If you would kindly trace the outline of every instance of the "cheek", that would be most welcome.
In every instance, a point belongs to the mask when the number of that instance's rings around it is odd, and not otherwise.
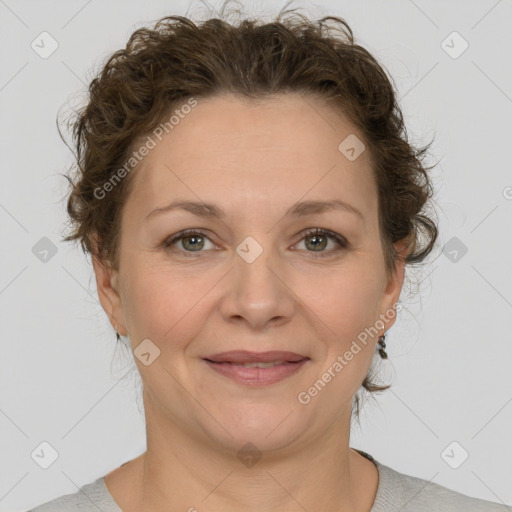
[[[161,275],[141,265],[136,265],[134,261],[130,266],[126,266],[123,306],[127,322],[130,324],[127,330],[135,336],[134,342],[146,338],[152,339],[161,338],[162,334],[173,326],[179,313],[176,309],[180,302],[171,283],[168,278],[163,279]]]
[[[322,320],[327,331],[331,330],[333,335],[338,335],[345,340],[351,335],[357,334],[360,330],[370,326],[378,319],[378,312],[380,285],[379,278],[368,271],[369,266],[360,268],[354,265],[349,268],[331,271],[329,275],[315,281],[308,280],[297,294],[314,313]]]
[[[324,400],[330,400],[329,396],[336,396],[336,400],[350,397],[356,392],[368,371],[374,352],[373,348],[376,338],[372,338],[370,329],[378,319],[379,277],[367,272],[368,267],[354,265],[349,272],[344,270],[332,273],[330,279],[326,280],[324,286],[315,293],[307,295],[305,289],[302,296],[309,296],[307,304],[320,320],[317,324],[319,339],[323,340],[325,353],[320,374],[325,382],[329,379],[331,392],[325,395]]]
[[[176,348],[176,342],[193,335],[199,324],[197,315],[201,315],[204,296],[213,284],[209,279],[190,279],[183,277],[183,273],[178,270],[159,266],[153,266],[149,267],[142,264],[136,268],[132,265],[132,271],[126,272],[125,297],[123,301],[128,331],[134,335],[134,343],[148,338],[155,342],[161,350],[171,348],[169,341],[173,341],[172,347]]]
[[[349,401],[359,388],[369,369],[374,353],[373,346],[377,338],[372,337],[372,327],[378,319],[378,299],[379,287],[377,281],[354,272],[348,276],[344,275],[331,280],[328,287],[311,302],[311,307],[321,320],[318,324],[320,330],[319,337],[324,340],[325,353],[319,377],[325,382],[329,382],[329,392],[325,394],[324,400]]]

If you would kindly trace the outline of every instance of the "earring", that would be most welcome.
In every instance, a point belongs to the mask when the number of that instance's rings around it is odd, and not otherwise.
[[[383,335],[379,337],[378,343],[380,347],[378,351],[379,351],[379,354],[382,359],[386,359],[389,357],[384,349],[386,348],[385,339],[386,333],[383,334]]]
[[[118,343],[120,340],[120,335],[117,331],[117,322],[115,325],[116,337]]]

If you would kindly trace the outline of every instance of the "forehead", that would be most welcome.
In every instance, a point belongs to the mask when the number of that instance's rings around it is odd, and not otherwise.
[[[144,210],[161,206],[176,197],[186,196],[194,200],[211,200],[222,203],[236,197],[260,203],[293,203],[301,199],[317,198],[326,194],[339,195],[358,203],[362,209],[376,207],[376,193],[368,151],[364,150],[356,160],[350,161],[339,149],[340,143],[350,136],[362,140],[362,136],[354,126],[318,98],[296,94],[287,94],[256,101],[228,95],[197,99],[197,104],[188,114],[174,118],[180,120],[160,138],[152,137],[156,143],[135,170],[133,194],[137,196],[137,205]]]

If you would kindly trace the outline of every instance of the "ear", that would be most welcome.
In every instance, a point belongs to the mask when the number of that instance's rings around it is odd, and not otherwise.
[[[121,299],[119,294],[118,279],[118,272],[112,269],[108,264],[93,256],[92,261],[95,274],[98,294],[101,304],[109,319],[113,328],[123,336],[127,335],[122,307]]]
[[[409,244],[409,239],[404,239],[394,244],[395,250],[401,257],[396,259],[395,266],[395,271],[390,274],[381,300],[381,317],[385,323],[385,328],[383,334],[395,323],[396,317],[396,303],[398,302],[403,283],[405,270],[405,259],[412,249]]]

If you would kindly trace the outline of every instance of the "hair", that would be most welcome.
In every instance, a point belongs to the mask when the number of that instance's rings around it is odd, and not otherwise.
[[[384,69],[366,49],[355,43],[352,30],[344,19],[328,15],[314,22],[292,10],[283,10],[273,21],[266,23],[245,18],[234,25],[223,19],[211,18],[197,24],[184,16],[167,16],[157,21],[153,28],[140,28],[131,35],[125,47],[112,54],[89,85],[87,104],[77,112],[72,125],[73,145],[76,150],[73,178],[66,176],[71,186],[67,204],[71,233],[62,240],[80,242],[83,251],[118,269],[121,212],[133,184],[134,172],[120,173],[124,178],[113,182],[142,139],[154,131],[176,109],[192,98],[204,98],[230,93],[244,99],[263,100],[277,94],[298,93],[318,98],[332,107],[360,130],[371,156],[372,168],[378,192],[379,229],[387,273],[394,271],[400,257],[409,265],[422,262],[432,250],[438,235],[436,224],[425,211],[434,192],[426,165],[422,163],[431,143],[417,149],[410,142],[394,88]],[[391,387],[374,384],[372,367],[361,385],[369,393],[382,391]],[[406,240],[406,256],[396,251],[393,244]],[[355,416],[359,416],[359,398],[356,393],[354,400]]]

